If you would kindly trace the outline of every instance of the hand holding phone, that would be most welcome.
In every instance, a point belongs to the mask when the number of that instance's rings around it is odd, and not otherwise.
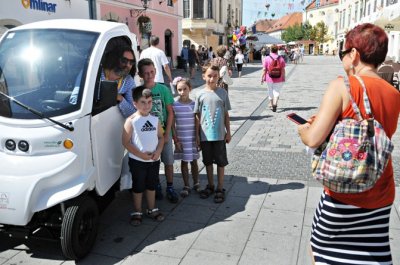
[[[300,116],[295,113],[290,113],[292,114],[288,114],[287,117],[288,118],[292,121],[296,123],[297,124],[303,124],[307,123],[307,120],[306,120]]]

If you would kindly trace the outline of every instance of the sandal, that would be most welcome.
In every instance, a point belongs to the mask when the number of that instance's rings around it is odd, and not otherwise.
[[[144,215],[140,212],[134,212],[130,214],[130,224],[134,226],[138,226],[141,225],[142,221],[142,215]]]
[[[192,189],[196,192],[199,192],[200,188],[200,185],[198,181],[196,184],[195,183]]]
[[[221,203],[225,201],[225,189],[217,189],[215,193],[214,200],[215,203]]]
[[[154,220],[155,221],[161,222],[162,221],[165,219],[164,215],[162,214],[158,208],[153,208],[155,209],[148,209],[147,212],[147,216]]]
[[[207,198],[214,193],[214,186],[207,185],[206,188],[200,191],[200,198],[205,199]]]
[[[185,197],[189,196],[189,195],[191,191],[189,186],[184,186],[181,192],[180,193],[181,197],[185,198]]]

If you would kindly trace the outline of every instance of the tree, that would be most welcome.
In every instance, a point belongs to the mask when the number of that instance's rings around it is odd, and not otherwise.
[[[313,28],[307,20],[303,25],[303,40],[314,40],[310,38],[312,37],[311,36],[312,30]]]
[[[311,37],[310,39],[315,41],[316,43],[316,47],[319,47],[319,45],[329,41],[333,39],[332,38],[328,33],[328,26],[322,21],[320,21],[312,28],[311,33]]]
[[[304,34],[303,29],[303,28],[300,24],[296,23],[295,25],[291,26],[288,27],[282,34],[281,38],[286,42],[295,41],[303,39]]]

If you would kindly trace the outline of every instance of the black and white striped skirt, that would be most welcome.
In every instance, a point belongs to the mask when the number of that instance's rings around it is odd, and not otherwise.
[[[311,244],[313,255],[315,260],[315,264],[328,264],[332,265],[339,264],[392,264],[391,254],[389,240],[389,223],[390,213],[392,205],[376,209],[365,209],[350,205],[344,204],[332,198],[324,192],[315,213],[312,225],[311,234]]]

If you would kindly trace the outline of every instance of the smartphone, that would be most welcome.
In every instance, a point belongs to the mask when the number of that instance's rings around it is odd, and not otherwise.
[[[300,116],[295,113],[290,113],[292,114],[288,114],[287,117],[288,118],[292,121],[298,124],[303,124],[307,123],[307,120],[306,120]]]

